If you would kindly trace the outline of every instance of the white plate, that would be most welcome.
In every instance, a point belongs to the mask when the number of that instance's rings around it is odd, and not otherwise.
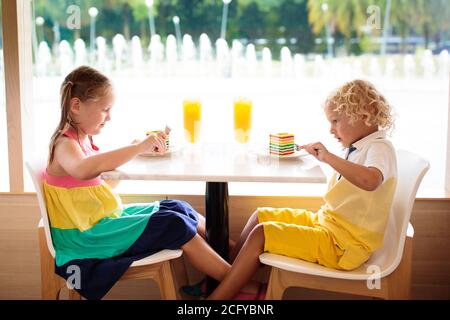
[[[292,159],[304,157],[309,155],[309,153],[304,150],[296,151],[292,154],[286,155],[280,155],[270,154],[270,151],[268,147],[261,147],[254,150],[257,155],[260,156],[268,157],[278,159]]]
[[[154,152],[148,152],[139,154],[139,156],[144,157],[162,157],[170,155],[180,150],[181,149],[175,146],[171,145],[169,150],[164,154],[162,154]]]

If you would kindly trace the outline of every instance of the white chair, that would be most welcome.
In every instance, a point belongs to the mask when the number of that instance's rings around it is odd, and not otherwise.
[[[271,271],[267,291],[266,299],[282,299],[285,289],[289,287],[300,287],[389,299],[409,299],[411,284],[412,244],[414,229],[409,222],[417,191],[420,184],[429,167],[429,163],[417,155],[400,149],[397,153],[398,169],[398,179],[396,192],[393,205],[393,211],[389,221],[382,248],[373,253],[370,259],[360,267],[351,271],[342,271],[329,268],[302,260],[274,254],[264,253],[260,256],[260,262],[271,267]],[[377,288],[376,276],[379,280],[379,288]],[[377,274],[372,273],[377,270]]]
[[[40,209],[41,217],[38,227],[38,229],[41,263],[41,291],[42,299],[49,300],[54,300],[59,299],[60,291],[64,287],[65,283],[64,279],[57,275],[54,270],[55,262],[54,263],[55,253],[52,241],[47,211],[43,191],[42,174],[46,166],[43,160],[37,161],[27,162],[26,166],[32,178],[35,187]],[[182,250],[163,250],[150,256],[134,262],[120,280],[143,279],[151,279],[155,281],[159,288],[162,299],[177,299],[177,292],[172,271],[171,261],[174,262],[174,267],[180,281],[179,285],[183,285],[187,283],[187,276],[183,261],[176,258],[181,258],[182,254]],[[75,290],[69,289],[69,298],[73,300],[78,300],[82,298]]]

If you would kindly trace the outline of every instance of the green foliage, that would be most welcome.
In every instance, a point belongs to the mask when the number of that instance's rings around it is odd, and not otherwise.
[[[324,39],[325,27],[329,27],[338,44],[342,44],[349,51],[354,53],[372,51],[370,36],[380,36],[380,31],[364,34],[363,29],[368,17],[367,8],[370,4],[380,6],[383,21],[387,0],[233,0],[229,6],[227,30],[227,39],[244,38],[251,40],[265,38],[272,49],[279,49],[278,38],[288,39],[287,45],[297,52],[307,53],[316,50],[315,37]],[[145,43],[149,37],[148,9],[144,0],[33,0],[35,5],[35,15],[44,17],[45,40],[52,42],[54,37],[52,28],[57,22],[60,26],[61,38],[71,41],[80,36],[85,39],[89,39],[90,18],[87,10],[94,5],[100,11],[96,21],[97,35],[102,35],[110,41],[115,34],[122,33],[128,38],[134,35],[139,35]],[[157,33],[164,38],[175,32],[172,18],[176,15],[180,17],[180,25],[182,33],[190,33],[196,41],[202,32],[207,33],[213,41],[219,37],[222,15],[223,4],[221,0],[154,0],[153,11]],[[413,33],[424,36],[427,42],[436,38],[439,34],[440,39],[449,35],[450,23],[450,6],[448,0],[392,0],[392,6],[390,23],[393,34],[405,37]],[[68,16],[66,12],[69,5],[79,5],[81,12],[81,30],[69,30],[66,25]],[[329,10],[323,11],[322,6],[326,2]]]

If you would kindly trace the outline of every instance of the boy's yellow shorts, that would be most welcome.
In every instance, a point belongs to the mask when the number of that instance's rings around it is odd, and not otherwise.
[[[336,244],[332,237],[330,232],[322,226],[318,224],[316,213],[300,209],[278,208],[258,208],[258,221],[264,225],[265,245],[264,251],[268,252],[293,257],[320,264],[330,268],[341,269],[338,264],[339,258],[342,256],[343,252]]]

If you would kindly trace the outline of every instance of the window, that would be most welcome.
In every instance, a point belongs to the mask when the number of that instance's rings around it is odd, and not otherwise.
[[[132,2],[90,1],[75,1],[69,6],[66,1],[35,0],[33,31],[35,52],[34,75],[34,125],[37,150],[47,151],[48,141],[58,121],[59,105],[59,87],[65,75],[77,65],[88,64],[102,70],[114,80],[118,97],[111,121],[96,142],[107,148],[117,147],[144,135],[150,129],[159,129],[168,124],[173,128],[172,143],[184,144],[182,100],[193,96],[201,100],[203,109],[201,141],[233,141],[233,99],[244,95],[253,101],[251,144],[264,144],[269,132],[292,131],[298,143],[320,140],[336,152],[340,148],[328,133],[328,127],[321,105],[329,92],[347,80],[361,78],[371,80],[395,107],[397,119],[392,138],[396,147],[415,151],[431,161],[431,169],[425,178],[421,188],[444,188],[448,117],[449,47],[450,39],[448,15],[450,5],[444,0],[425,1],[424,8],[417,8],[412,2],[392,3],[391,9],[385,7],[386,1],[371,1],[375,5],[354,7],[346,2],[303,0],[264,1],[260,0],[234,1],[224,4],[219,1],[201,1],[193,6],[191,1],[136,1]],[[228,24],[220,24],[226,6]],[[388,11],[390,17],[389,26],[383,24]],[[427,18],[412,24],[419,16]],[[221,35],[228,41],[218,40]]]

